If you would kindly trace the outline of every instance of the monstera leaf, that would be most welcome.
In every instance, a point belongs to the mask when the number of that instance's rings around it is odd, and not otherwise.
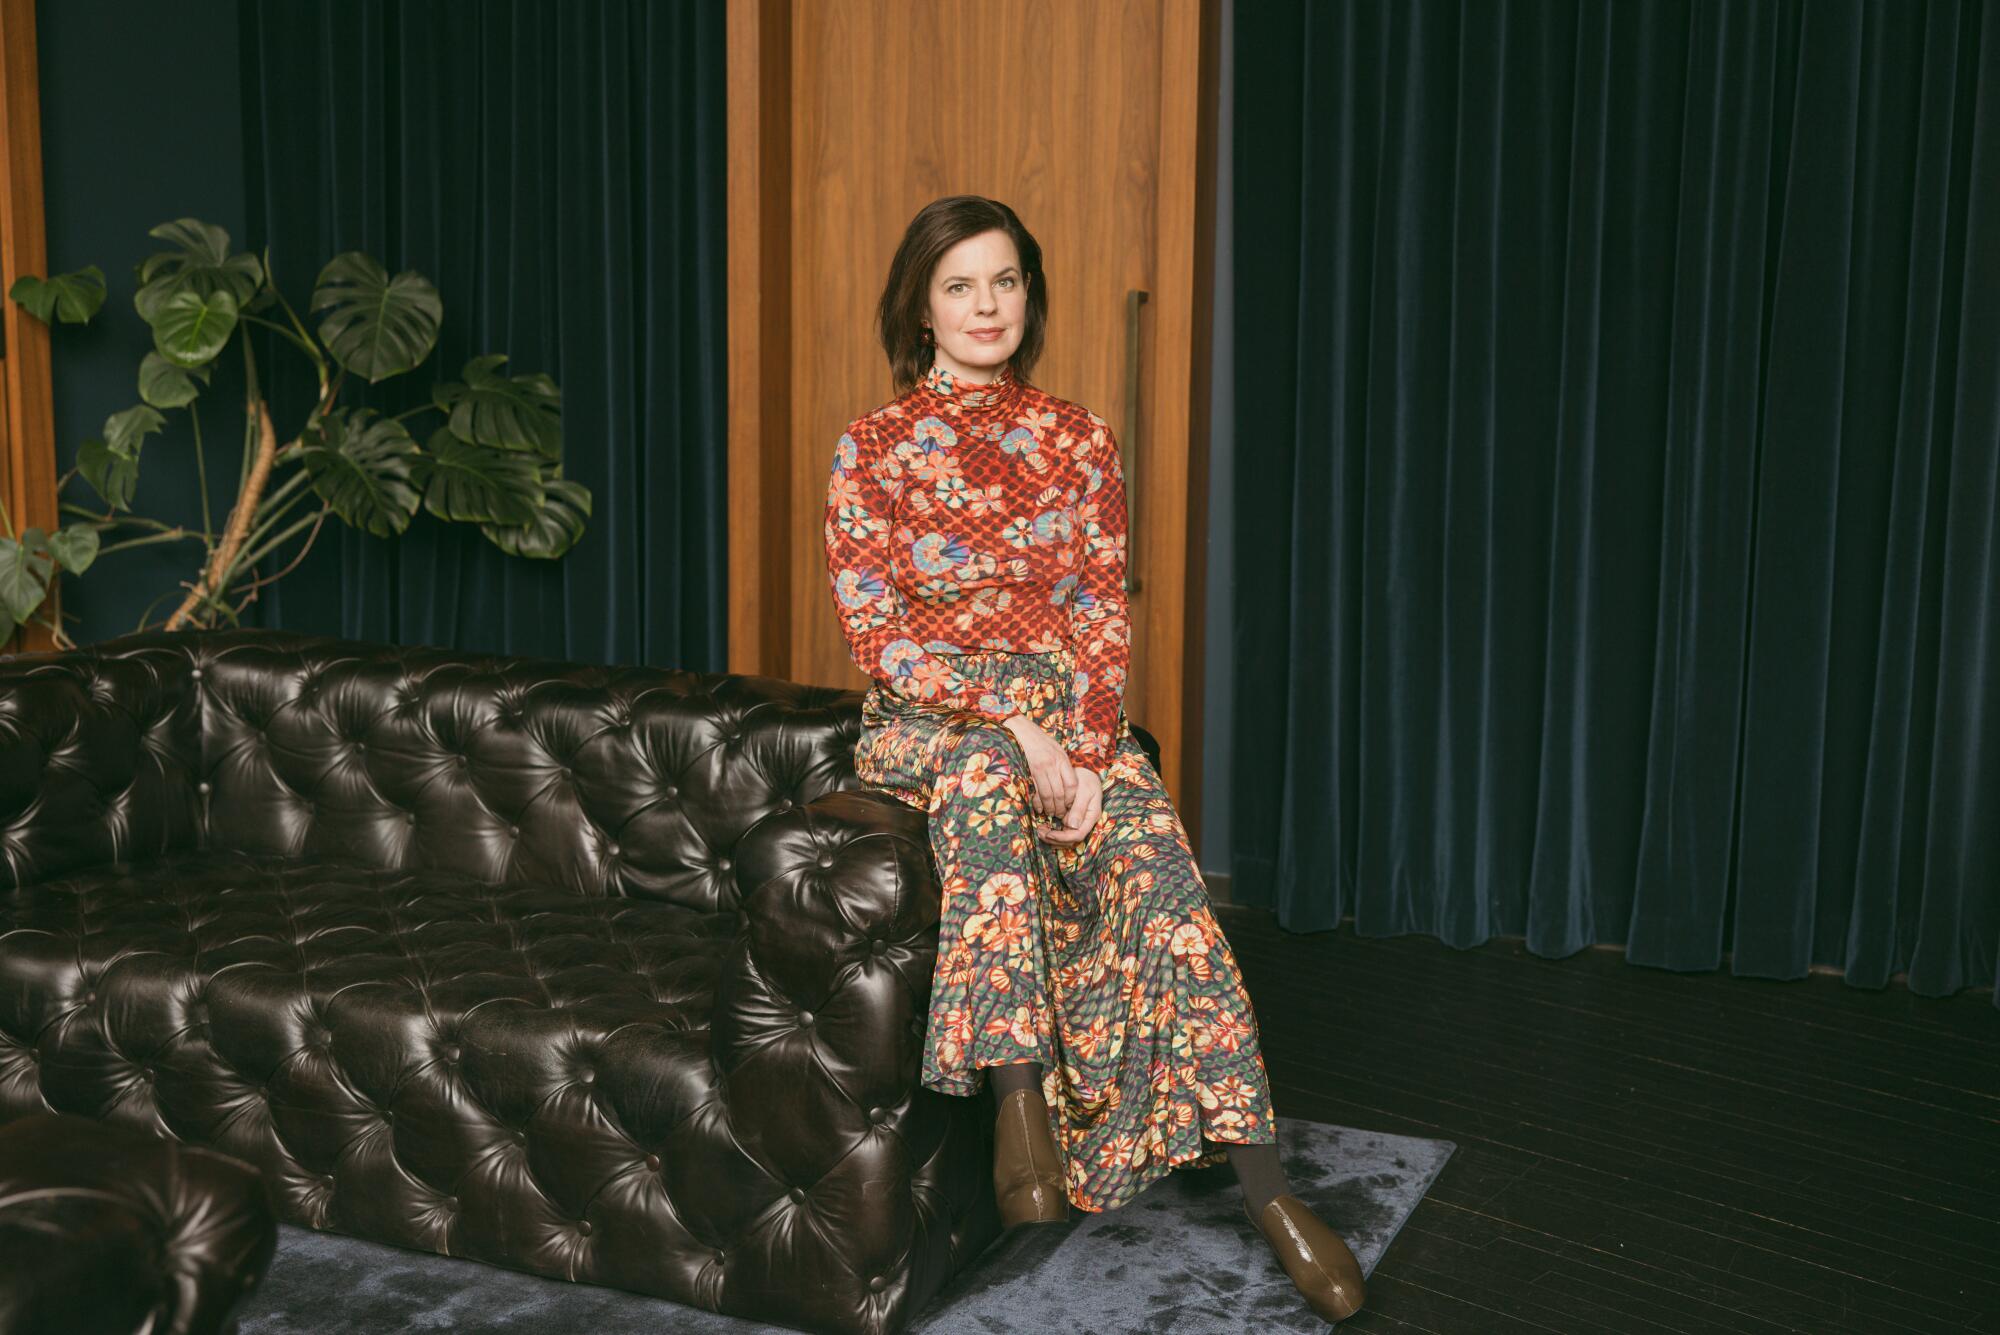
[[[435,344],[442,315],[442,303],[435,288],[420,275],[408,270],[391,278],[374,259],[357,250],[334,257],[319,274],[310,310],[326,314],[318,329],[320,339],[342,366],[372,383],[411,370],[428,356]]]
[[[514,526],[483,524],[480,530],[501,549],[511,555],[551,560],[561,556],[581,538],[591,511],[591,493],[580,483],[562,478],[560,465],[543,464],[542,472],[543,505],[533,520],[525,525]]]
[[[0,604],[16,624],[25,623],[46,598],[47,585],[54,568],[54,559],[47,550],[39,530],[28,529],[20,541],[0,535]]]
[[[178,408],[192,402],[198,397],[210,374],[210,366],[183,367],[156,351],[145,354],[139,369],[139,390],[141,399],[147,404],[160,409]]]
[[[134,298],[135,307],[146,322],[157,325],[159,312],[168,301],[184,292],[205,298],[226,291],[233,301],[232,311],[250,303],[264,282],[264,270],[260,259],[249,253],[230,254],[230,237],[224,229],[189,217],[151,228],[148,235],[167,242],[173,249],[153,254],[138,267],[139,288]]]
[[[105,420],[102,438],[85,439],[79,447],[77,465],[80,473],[113,510],[128,508],[135,488],[140,450],[146,436],[162,429],[165,419],[154,408],[141,404],[112,415]]]
[[[453,521],[486,522],[510,526],[524,525],[533,521],[545,498],[534,457],[513,451],[464,442],[445,427],[432,435],[426,453],[416,462],[411,480],[424,490],[424,507],[440,518]]]
[[[226,289],[218,289],[205,295],[185,287],[158,304],[151,319],[156,349],[166,360],[180,367],[195,368],[212,361],[227,343],[237,324],[239,309],[236,298]]]
[[[94,561],[100,548],[101,539],[98,529],[88,524],[72,524],[48,535],[46,539],[46,548],[61,567],[73,573],[83,573]]]
[[[102,270],[93,264],[85,269],[44,279],[31,275],[19,277],[9,290],[9,297],[45,324],[54,318],[66,323],[87,324],[101,308],[106,298],[107,290]]]
[[[509,377],[500,372],[508,358],[498,354],[471,359],[463,369],[464,383],[439,384],[433,396],[437,406],[450,414],[449,429],[463,441],[509,450],[532,451],[552,461],[561,458],[560,392],[545,372]]]
[[[102,438],[89,438],[80,443],[77,459],[78,470],[85,479],[103,498],[111,509],[128,509],[136,484],[137,458],[116,454]]]
[[[378,419],[372,409],[338,409],[313,424],[301,437],[301,455],[316,493],[346,522],[379,537],[402,533],[413,516],[421,499],[410,478],[420,450],[400,423],[392,419]]]

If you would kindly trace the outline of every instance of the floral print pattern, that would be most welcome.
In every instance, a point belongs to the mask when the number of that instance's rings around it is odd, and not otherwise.
[[[989,716],[1000,709],[1026,714],[1066,748],[1074,742],[1076,664],[1066,649],[1040,654],[979,651],[953,661],[964,690],[990,710],[940,709],[876,685],[865,695],[855,769],[862,784],[925,811],[942,890],[940,941],[919,1081],[938,1092],[971,1096],[985,1083],[979,1071],[1004,1062],[1039,1060],[1056,1143],[1064,1154],[1069,1201],[1088,1212],[1115,1209],[1175,1167],[1217,1165],[1226,1155],[1201,1141],[1260,1143],[1276,1140],[1270,1091],[1252,1008],[1172,802],[1120,709],[1103,781],[1103,811],[1084,842],[1070,846],[1047,844],[1036,834],[1030,775],[1017,739]]]
[[[836,442],[827,486],[824,531],[829,588],[852,658],[867,675],[908,701],[1004,720],[1003,704],[970,687],[958,660],[974,651],[1041,653],[1067,649],[1073,666],[1070,759],[1097,772],[1112,761],[1129,663],[1130,622],[1125,596],[1127,515],[1118,443],[1103,418],[1018,380],[1007,366],[987,385],[964,382],[934,365],[910,392],[851,423]]]

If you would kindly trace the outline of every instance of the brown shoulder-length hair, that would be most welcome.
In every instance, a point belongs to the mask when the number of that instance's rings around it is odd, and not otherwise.
[[[961,241],[991,230],[1004,230],[1014,242],[1026,287],[1026,315],[1022,341],[1008,362],[1016,379],[1025,384],[1042,350],[1047,313],[1047,293],[1040,246],[1007,204],[973,194],[939,198],[921,209],[910,222],[892,260],[878,310],[878,332],[891,367],[895,390],[898,395],[914,387],[934,363],[934,344],[924,342],[922,320],[928,309],[928,285],[944,253]]]

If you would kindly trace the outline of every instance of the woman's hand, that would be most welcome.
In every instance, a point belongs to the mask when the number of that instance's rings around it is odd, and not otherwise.
[[[1077,771],[1062,748],[1037,724],[1025,714],[1015,714],[1003,724],[1020,743],[1031,772],[1031,802],[1036,813],[1049,818],[1061,818],[1071,809],[1077,790]]]
[[[1046,842],[1062,846],[1078,846],[1088,837],[1101,812],[1102,796],[1102,777],[1097,771],[1081,767],[1074,767],[1077,783],[1076,797],[1060,827],[1040,829],[1039,833]]]
[[[1062,821],[1058,827],[1039,827],[1038,834],[1048,843],[1070,847],[1084,842],[1101,811],[1102,781],[1098,772],[1075,766],[1060,746],[1039,726],[1025,715],[1015,715],[1004,723],[1020,742],[1032,772],[1032,806],[1038,815]]]

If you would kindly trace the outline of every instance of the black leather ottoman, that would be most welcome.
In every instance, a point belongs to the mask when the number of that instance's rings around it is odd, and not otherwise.
[[[231,1329],[230,1312],[264,1275],[276,1246],[276,1219],[259,1172],[236,1158],[79,1117],[42,1114],[0,1126],[0,1335],[202,1335]]]

